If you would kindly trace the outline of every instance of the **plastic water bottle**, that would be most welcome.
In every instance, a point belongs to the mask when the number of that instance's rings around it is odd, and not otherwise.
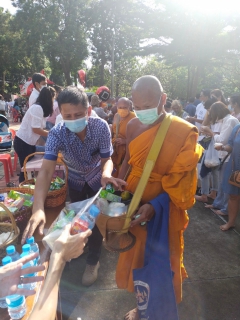
[[[29,244],[26,244],[22,246],[22,251],[23,251],[21,255],[20,256],[21,258],[27,256],[31,253],[31,248]],[[31,290],[35,288],[36,287],[36,283],[29,283],[27,284],[23,284],[19,285],[19,289],[20,288]],[[34,260],[32,260],[23,265],[22,269],[23,269],[34,266],[35,264]],[[37,273],[31,273],[33,274],[28,274],[24,275],[24,278],[33,277],[37,275]]]
[[[24,316],[26,312],[26,308],[25,297],[22,295],[15,295],[8,296],[2,299],[6,300],[5,301],[5,308],[8,308],[8,312],[12,320],[13,319],[20,319]],[[12,258],[9,256],[7,256],[3,258],[2,261],[3,266],[8,264],[12,262]],[[13,245],[12,247],[15,249]]]
[[[95,221],[100,211],[97,206],[93,205],[91,205],[88,211],[76,216],[73,221],[71,230],[71,234],[78,234],[78,233],[86,231],[88,229],[93,229],[94,225],[95,225]]]
[[[18,260],[20,259],[20,255],[16,250],[14,245],[10,245],[12,246],[8,246],[6,249],[6,252],[9,257],[11,257],[11,258],[13,262]]]
[[[34,253],[38,252],[39,254],[39,249],[38,245],[35,241],[34,237],[33,236],[29,238],[26,241],[26,243],[30,245],[31,249],[32,252]],[[38,265],[40,261],[40,256],[38,256],[35,260],[35,265]]]
[[[7,297],[6,296],[6,301],[8,308],[8,312],[11,319],[21,319],[26,313],[26,306],[25,297],[21,295],[12,295]]]
[[[6,302],[6,297],[2,297],[4,298],[0,298],[0,308],[7,308],[8,306]],[[13,262],[12,261],[11,257],[7,256],[2,259],[2,264],[3,266],[8,264],[9,263]]]

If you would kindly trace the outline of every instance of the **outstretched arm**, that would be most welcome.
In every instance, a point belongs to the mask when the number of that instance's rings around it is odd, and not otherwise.
[[[18,286],[20,282],[20,277],[22,279],[22,283],[26,284],[27,283],[42,281],[44,279],[42,276],[30,277],[22,278],[25,274],[29,274],[45,270],[45,266],[36,266],[30,267],[23,269],[21,269],[23,265],[30,261],[35,259],[38,255],[37,252],[26,257],[24,257],[18,260],[0,268],[0,298],[15,294],[21,294],[27,296],[35,294],[35,290],[19,289]]]
[[[50,259],[49,267],[46,279],[44,285],[38,300],[30,316],[29,320],[42,320],[44,317],[44,320],[54,320],[55,318],[57,306],[58,293],[61,276],[64,268],[67,261],[76,258],[82,254],[85,245],[88,239],[87,238],[92,234],[91,230],[88,230],[82,233],[75,235],[70,235],[70,230],[71,226],[67,225],[61,235],[56,241],[53,248]]]

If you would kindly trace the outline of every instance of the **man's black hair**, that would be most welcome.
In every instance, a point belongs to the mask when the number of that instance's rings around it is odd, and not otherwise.
[[[46,76],[40,73],[34,73],[32,77],[32,82],[35,88],[36,88],[35,83],[35,82],[39,83],[45,80],[46,80]]]
[[[72,86],[67,86],[58,96],[57,100],[60,110],[62,104],[66,104],[67,103],[75,105],[81,104],[83,107],[87,109],[89,104],[88,103],[88,99],[87,95],[82,89]]]
[[[211,90],[209,89],[204,89],[200,91],[204,94],[203,95],[208,97],[209,99],[211,96]]]

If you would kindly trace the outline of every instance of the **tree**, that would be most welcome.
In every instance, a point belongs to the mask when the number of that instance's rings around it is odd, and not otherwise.
[[[23,29],[27,36],[29,45],[28,52],[34,52],[36,48],[42,55],[46,55],[50,63],[50,65],[54,74],[59,76],[60,72],[64,73],[67,85],[71,85],[73,81],[72,73],[74,75],[81,66],[82,62],[88,55],[86,36],[86,30],[83,23],[83,17],[85,2],[80,0],[44,0],[40,1],[30,0],[27,1],[19,0],[13,2],[19,9],[16,15],[19,24],[19,28]]]
[[[218,67],[218,63],[228,58],[230,53],[229,49],[238,50],[240,45],[239,40],[239,33],[235,32],[227,31],[227,26],[231,25],[232,21],[231,17],[219,14],[217,18],[204,14],[197,13],[193,14],[183,7],[177,6],[173,0],[161,1],[164,6],[164,10],[159,8],[159,13],[163,17],[165,26],[164,33],[156,23],[155,29],[152,29],[152,37],[158,40],[161,39],[160,43],[148,46],[142,50],[144,55],[152,53],[156,54],[174,68],[181,67],[187,68],[188,76],[187,97],[194,96],[201,81],[208,73],[208,69],[214,65]]]
[[[151,9],[145,5],[141,1],[125,0],[120,1],[116,0],[94,0],[90,2],[88,10],[86,11],[88,31],[88,36],[92,44],[91,51],[94,64],[100,68],[100,85],[104,85],[104,68],[111,61],[113,52],[116,62],[125,60],[129,55],[133,56],[137,54],[140,48],[139,45],[141,39],[146,38],[148,28],[147,24],[153,23],[149,15],[154,14]],[[113,49],[113,36],[115,44]]]

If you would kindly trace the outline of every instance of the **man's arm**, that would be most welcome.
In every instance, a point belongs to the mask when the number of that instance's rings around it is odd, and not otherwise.
[[[56,240],[50,258],[49,267],[46,279],[38,300],[30,316],[29,320],[54,320],[56,314],[59,286],[62,273],[65,266],[66,262],[79,256],[83,253],[83,250],[88,238],[91,234],[91,230],[88,230],[82,233],[75,235],[70,235],[70,231],[71,225],[67,225],[64,230],[60,237]]]
[[[44,159],[39,173],[36,182],[34,194],[34,202],[33,206],[32,215],[24,231],[21,243],[24,244],[27,237],[31,237],[37,227],[39,227],[39,232],[42,236],[44,227],[46,220],[45,222],[44,204],[50,185],[53,174],[55,170],[56,162],[57,161],[53,161]]]

